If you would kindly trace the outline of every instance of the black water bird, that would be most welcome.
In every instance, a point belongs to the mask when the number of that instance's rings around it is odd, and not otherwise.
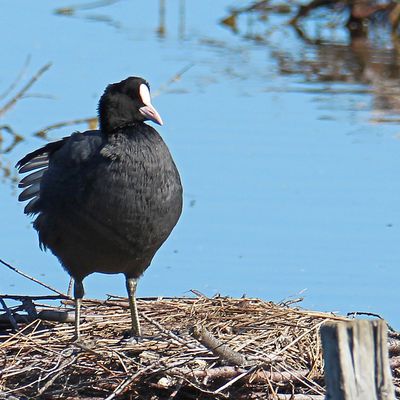
[[[132,77],[108,86],[99,101],[99,130],[74,133],[70,136],[49,144],[28,154],[17,163],[20,173],[30,172],[18,185],[24,189],[19,197],[20,201],[30,200],[24,209],[24,213],[37,215],[33,225],[37,231],[41,248],[48,248],[56,255],[63,266],[74,279],[75,317],[75,336],[79,339],[80,307],[84,293],[83,278],[94,272],[109,274],[121,273],[125,274],[132,321],[132,335],[141,336],[135,296],[138,279],[149,265],[156,252],[167,238],[179,219],[182,208],[182,187],[178,171],[166,145],[156,130],[144,122],[148,119],[162,126],[162,119],[151,103],[149,84],[141,78]]]

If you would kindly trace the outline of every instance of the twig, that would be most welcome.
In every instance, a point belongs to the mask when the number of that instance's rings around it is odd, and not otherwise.
[[[275,383],[287,383],[298,380],[305,376],[310,372],[307,370],[302,370],[291,372],[284,371],[280,372],[276,371],[275,372],[260,370],[251,376],[251,381],[257,383],[266,383],[269,379]],[[239,367],[225,366],[223,367],[218,367],[202,370],[192,370],[189,374],[199,379],[209,378],[209,380],[226,379],[231,379],[242,375],[243,374],[247,375],[248,370]],[[174,373],[180,376],[184,375],[188,375],[188,370],[181,368],[175,368],[170,370],[171,373]]]
[[[4,115],[4,114],[12,108],[25,94],[40,77],[50,68],[52,64],[51,63],[47,63],[37,71],[37,72],[20,91],[9,100],[0,110],[0,116]]]
[[[400,342],[396,339],[389,339],[388,342],[388,349],[389,355],[390,357],[395,356],[399,356],[400,354]]]
[[[173,83],[181,79],[182,75],[185,73],[194,66],[194,63],[190,63],[183,68],[172,77],[165,83],[158,88],[152,95],[153,99],[154,98],[160,95]]]
[[[0,100],[2,100],[10,94],[18,84],[21,80],[26,71],[31,59],[31,57],[32,56],[28,55],[20,71],[15,79],[10,85],[0,96]]]
[[[37,317],[41,319],[42,320],[54,322],[67,323],[73,323],[75,320],[75,315],[66,311],[46,310],[41,310],[38,315]]]
[[[28,315],[25,314],[23,315],[16,313],[13,317],[17,324],[20,323],[28,323],[33,321],[37,318],[32,318]],[[2,328],[7,328],[9,327],[14,328],[14,326],[11,322],[9,316],[6,314],[1,314],[0,317],[0,324]]]
[[[34,319],[37,318],[37,313],[36,308],[32,300],[32,299],[26,297],[22,299],[22,305],[24,309],[25,309],[30,318]]]
[[[248,366],[255,363],[249,362],[246,357],[230,348],[228,345],[224,344],[219,340],[212,335],[207,329],[199,325],[193,327],[192,333],[194,337],[202,344],[214,354],[223,360],[235,365],[244,366]]]
[[[191,289],[190,292],[192,292],[195,296],[199,298],[203,298],[207,299],[208,297],[199,291],[195,289]]]
[[[286,346],[278,351],[277,354],[278,355],[282,354],[283,353],[289,348],[299,341],[305,336],[312,332],[312,331],[320,328],[322,324],[326,322],[328,320],[326,319],[325,319],[312,327],[301,335],[299,336]]]
[[[278,394],[277,397],[278,400],[324,400],[326,396],[322,395],[302,394]]]
[[[253,372],[257,367],[258,366],[253,366],[253,367],[232,379],[228,382],[216,390],[215,391],[216,395],[217,394],[231,386],[239,380]]]
[[[113,393],[108,396],[105,400],[111,400],[113,399],[121,393],[128,386],[137,378],[141,375],[142,375],[151,369],[156,365],[159,363],[157,362],[152,364],[130,376],[129,376],[119,385],[117,387],[113,392]]]
[[[6,148],[1,152],[3,153],[7,153],[11,151],[16,145],[17,144],[23,140],[23,137],[16,132],[11,126],[7,125],[4,125],[0,126],[0,131],[5,131],[9,133],[12,136],[13,140],[11,144]],[[3,138],[1,134],[0,135],[0,144],[3,140]]]
[[[175,398],[182,387],[183,381],[181,378],[177,383],[175,388],[173,392],[170,395],[168,399],[168,400],[172,400],[175,399]]]
[[[64,121],[57,123],[49,125],[33,133],[32,136],[41,137],[41,138],[45,138],[47,137],[47,133],[52,130],[62,128],[68,126],[86,123],[91,124],[97,124],[97,117],[91,117],[87,118],[80,118],[67,121]]]
[[[376,313],[359,311],[354,311],[356,312],[348,312],[346,316],[348,317],[352,316],[355,318],[358,316],[362,315],[366,316],[375,317],[379,319],[384,320],[380,315]],[[387,321],[385,321],[389,330],[395,332],[394,328],[389,325]]]
[[[370,316],[375,317],[379,319],[383,320],[383,319],[379,314],[370,312],[356,311],[352,311],[354,312],[349,312],[345,315],[348,317],[352,316],[353,317],[357,317],[359,315]]]
[[[54,292],[59,294],[59,295],[67,297],[65,294],[54,288],[52,288],[52,287],[25,273],[21,271],[20,270],[4,261],[5,260],[0,259],[0,263],[17,273],[22,276]]]
[[[395,369],[400,368],[400,356],[396,356],[389,359],[391,369]]]
[[[12,341],[14,339],[23,335],[25,331],[26,331],[33,326],[34,326],[33,331],[35,331],[41,322],[37,320],[38,321],[33,321],[17,332],[7,338],[7,340],[1,343],[0,344],[0,348],[2,348],[7,347],[8,343]]]
[[[145,314],[140,312],[140,316],[150,323],[155,326],[159,329],[161,333],[168,336],[174,340],[175,340],[181,344],[182,344],[191,349],[196,349],[197,351],[198,347],[197,346],[182,339],[181,338],[170,331],[164,328],[156,321],[152,319]]]
[[[51,377],[41,389],[37,391],[37,396],[41,396],[55,381],[55,380],[59,378],[59,376],[65,373],[65,369],[70,365],[74,363],[77,360],[78,356],[74,356],[72,360],[70,360],[67,358],[62,362],[61,363],[58,369],[58,370],[52,372],[52,373],[57,372],[53,377]],[[49,373],[46,378],[52,374],[50,373]]]
[[[2,298],[0,298],[0,302],[11,324],[14,331],[18,331],[19,329],[18,325],[11,311],[8,307],[5,302]]]
[[[63,294],[57,295],[20,295],[4,294],[0,294],[0,297],[4,299],[9,299],[20,300],[22,301],[26,299],[33,300],[56,300],[68,298],[69,300],[69,297]]]

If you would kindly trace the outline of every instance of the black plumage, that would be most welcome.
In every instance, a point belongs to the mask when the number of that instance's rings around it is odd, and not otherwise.
[[[140,327],[136,308],[135,295],[137,280],[149,265],[156,252],[169,235],[180,217],[182,206],[182,188],[178,171],[167,147],[158,132],[143,121],[151,120],[162,125],[161,118],[150,102],[150,94],[147,82],[140,78],[133,77],[108,86],[99,102],[99,113],[100,129],[74,133],[70,136],[49,144],[27,155],[18,162],[19,172],[32,172],[22,179],[19,186],[25,188],[19,197],[20,201],[30,200],[25,209],[25,213],[37,215],[33,227],[38,231],[40,246],[51,250],[75,281],[74,291],[76,302],[76,336],[79,337],[80,300],[83,296],[83,279],[94,271],[108,274],[121,273],[125,274],[131,309],[133,335],[140,335]]]

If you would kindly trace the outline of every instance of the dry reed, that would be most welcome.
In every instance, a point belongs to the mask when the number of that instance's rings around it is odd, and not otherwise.
[[[26,297],[25,304],[34,304],[34,310],[22,317],[21,307],[8,310],[0,320],[0,398],[14,399],[29,398],[52,399],[223,399],[272,399],[315,400],[324,398],[323,369],[319,328],[325,321],[346,319],[332,314],[308,311],[254,299],[236,299],[221,297],[139,299],[138,303],[144,335],[143,339],[131,341],[122,338],[130,324],[129,307],[126,299],[111,296],[107,301],[85,300],[83,304],[82,342],[73,342],[73,302],[63,299],[61,306],[56,307],[36,304],[39,300]],[[396,386],[399,387],[398,353],[395,342],[392,346],[392,363]],[[13,316],[13,324],[9,320],[10,312]],[[36,311],[42,320],[35,318]],[[44,319],[59,320],[53,322]]]

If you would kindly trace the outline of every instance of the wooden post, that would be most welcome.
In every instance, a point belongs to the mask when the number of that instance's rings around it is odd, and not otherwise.
[[[387,326],[383,320],[356,320],[347,322],[328,322],[321,327],[321,334],[325,366],[326,400],[395,400],[394,389],[389,362],[387,344]]]

